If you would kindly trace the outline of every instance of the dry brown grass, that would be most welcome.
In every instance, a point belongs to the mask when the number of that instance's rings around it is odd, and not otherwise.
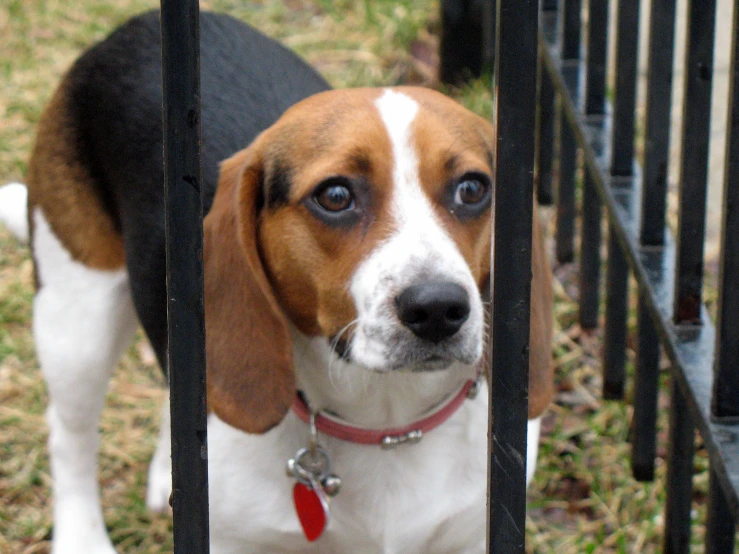
[[[664,499],[664,416],[660,416],[660,440],[656,482],[652,484],[636,483],[629,475],[628,427],[631,411],[627,404],[603,402],[600,398],[599,335],[581,333],[576,323],[576,279],[571,267],[558,269],[557,307],[558,329],[554,345],[558,371],[559,397],[546,418],[538,474],[531,489],[527,536],[529,551],[567,553],[658,552]],[[26,250],[0,228],[0,506],[0,553],[48,553],[51,533],[50,482],[46,450],[45,389],[35,358],[29,329],[32,291],[32,265]],[[203,0],[201,6],[228,12],[249,21],[299,51],[337,86],[392,84],[410,74],[421,78],[427,68],[416,67],[407,52],[415,37],[434,45],[427,27],[439,9],[435,1],[354,1],[306,0],[272,1]],[[0,0],[0,138],[0,182],[22,180],[35,124],[60,75],[85,46],[102,37],[130,15],[157,4],[147,0],[122,0],[113,4],[51,0]],[[120,552],[172,552],[170,517],[148,514],[143,502],[147,463],[155,444],[163,379],[140,341],[127,352],[113,380],[102,422],[101,479],[106,522]],[[478,113],[490,114],[490,96],[483,82],[453,93]],[[705,458],[700,452],[696,459],[696,520],[701,519],[706,487]],[[693,526],[697,553],[700,549],[701,527]]]

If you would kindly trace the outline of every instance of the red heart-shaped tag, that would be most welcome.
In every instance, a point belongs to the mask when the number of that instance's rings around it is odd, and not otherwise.
[[[328,506],[325,500],[314,490],[299,482],[294,485],[293,493],[294,503],[298,517],[306,537],[308,541],[312,542],[319,538],[323,532],[328,522]]]

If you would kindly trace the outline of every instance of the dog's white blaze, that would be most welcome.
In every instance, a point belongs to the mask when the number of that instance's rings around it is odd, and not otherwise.
[[[137,323],[125,268],[114,271],[101,271],[89,268],[74,260],[53,232],[40,208],[34,211],[34,253],[40,286],[34,301],[33,329],[39,361],[49,388],[50,402],[47,414],[50,429],[49,442],[50,462],[54,483],[54,554],[78,554],[82,552],[115,553],[107,536],[100,506],[97,480],[98,422],[112,370],[133,336]]]
[[[363,331],[388,329],[399,324],[392,308],[394,299],[405,287],[425,278],[441,281],[451,281],[462,285],[470,295],[471,309],[469,319],[460,332],[465,336],[470,358],[479,358],[482,352],[482,307],[476,285],[466,262],[452,239],[443,227],[420,183],[418,154],[413,143],[413,122],[419,110],[419,104],[407,95],[387,89],[375,103],[392,144],[393,166],[392,214],[396,224],[396,231],[359,266],[350,284],[350,290],[355,300],[360,320],[352,345],[352,352],[357,362],[367,367],[382,369],[390,362],[387,342],[371,338]]]
[[[423,197],[420,187],[418,172],[418,159],[415,149],[412,144],[411,125],[418,111],[419,105],[408,96],[387,89],[384,94],[377,100],[376,104],[391,141],[393,154],[393,179],[395,184],[393,198],[394,214],[399,224],[404,225],[410,223],[409,219],[416,217],[420,220],[428,219],[430,207]],[[409,203],[414,200],[418,203],[415,210],[409,210]]]

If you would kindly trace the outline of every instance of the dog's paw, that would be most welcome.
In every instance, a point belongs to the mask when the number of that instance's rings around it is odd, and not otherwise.
[[[0,187],[0,219],[16,237],[20,241],[24,243],[28,243],[27,202],[27,190],[24,185],[17,183],[12,183],[7,185]]]
[[[171,460],[167,452],[161,452],[158,447],[153,458],[149,468],[146,498],[146,504],[148,509],[153,512],[162,513],[170,510],[169,497],[170,499],[172,481],[171,470]]]
[[[100,505],[96,494],[83,494],[66,494],[56,498],[54,512],[54,523],[51,554],[117,554],[107,534]]]
[[[80,541],[75,541],[72,543],[66,543],[62,544],[55,540],[52,547],[51,554],[117,554],[117,552],[109,542],[106,544],[102,543],[98,544],[80,544]]]
[[[147,487],[146,502],[147,508],[152,512],[159,513],[163,513],[171,510],[169,502],[171,491],[171,475],[167,474],[167,478],[166,482],[160,475],[152,476],[150,471],[149,482]]]
[[[68,528],[57,533],[57,528],[56,524],[52,544],[51,554],[117,554],[107,535],[103,529],[96,526],[85,529],[77,524],[74,529]]]

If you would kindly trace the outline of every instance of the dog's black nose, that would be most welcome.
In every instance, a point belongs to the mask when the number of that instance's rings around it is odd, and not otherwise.
[[[420,338],[436,343],[455,334],[467,319],[470,311],[469,297],[465,289],[459,285],[451,282],[432,282],[409,286],[396,298],[397,313],[401,322]]]

